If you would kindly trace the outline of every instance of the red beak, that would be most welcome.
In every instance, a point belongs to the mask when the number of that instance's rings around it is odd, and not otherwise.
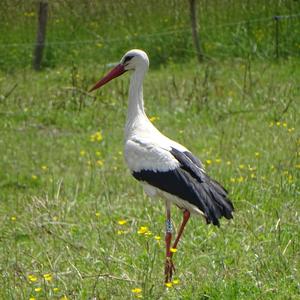
[[[125,71],[123,64],[119,64],[114,68],[105,76],[94,85],[89,91],[90,92],[91,92],[99,88],[107,83],[113,79],[121,75],[127,71],[126,69]]]

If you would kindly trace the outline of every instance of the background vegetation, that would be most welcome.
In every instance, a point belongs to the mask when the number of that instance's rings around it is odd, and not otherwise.
[[[275,59],[273,15],[297,15],[300,1],[198,1],[200,30],[207,60],[201,66],[195,61],[191,37],[187,1],[51,1],[44,65],[42,72],[32,72],[31,66],[36,26],[36,1],[3,1],[0,5],[0,154],[0,299],[298,299],[300,295],[300,260],[299,171],[300,167],[299,108],[300,89],[299,34],[299,17],[280,19],[280,59]],[[164,205],[162,201],[148,199],[126,169],[122,151],[123,129],[127,106],[128,75],[123,76],[96,93],[87,95],[88,88],[107,70],[105,64],[118,61],[125,51],[136,46],[149,52],[152,67],[145,81],[145,102],[148,116],[162,132],[184,144],[202,159],[209,173],[226,186],[236,207],[235,219],[229,222],[222,220],[221,229],[205,225],[200,218],[193,218],[189,224],[174,259],[177,270],[171,286],[166,288],[163,283],[164,253]],[[173,208],[174,223],[178,226],[182,213]]]
[[[48,44],[45,55],[44,66],[52,67],[62,65],[78,64],[114,62],[119,55],[129,48],[136,48],[147,49],[151,56],[152,65],[158,65],[172,61],[179,62],[188,61],[195,56],[191,35],[189,9],[188,1],[177,0],[165,1],[155,1],[151,0],[143,1],[130,0],[102,1],[95,0],[89,1],[56,1],[50,2],[47,38]],[[286,16],[279,20],[279,47],[280,57],[299,56],[300,46],[300,1],[276,1],[272,0],[256,1],[241,1],[203,0],[198,3],[198,16],[204,53],[209,57],[221,58],[232,57],[244,57],[273,58],[276,52],[275,45],[276,33],[274,16]],[[37,18],[36,0],[19,1],[15,0],[2,0],[0,6],[0,17],[1,21],[0,34],[0,68],[9,69],[29,66],[32,61],[33,45],[35,41]]]

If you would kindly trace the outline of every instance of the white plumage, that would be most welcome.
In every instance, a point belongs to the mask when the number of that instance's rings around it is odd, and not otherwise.
[[[144,110],[143,95],[143,80],[149,66],[149,60],[147,54],[141,50],[135,49],[127,52],[122,58],[119,64],[106,76],[98,82],[90,91],[97,89],[111,80],[129,70],[133,71],[130,83],[127,119],[125,129],[125,141],[124,150],[126,162],[133,176],[141,182],[147,195],[151,197],[158,196],[165,199],[167,220],[166,225],[166,249],[165,282],[171,281],[174,269],[171,249],[172,228],[170,206],[171,202],[184,211],[184,218],[173,246],[175,249],[191,213],[203,215],[208,223],[212,223],[219,226],[219,220],[223,215],[228,219],[232,218],[233,206],[231,202],[227,197],[227,191],[218,183],[206,174],[202,164],[187,148],[165,136],[156,129],[147,117]]]

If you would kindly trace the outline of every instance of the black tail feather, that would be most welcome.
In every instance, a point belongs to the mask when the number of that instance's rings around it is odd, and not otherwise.
[[[194,187],[193,188],[197,195],[198,200],[189,201],[196,205],[205,214],[207,223],[212,223],[215,225],[219,226],[219,219],[224,216],[227,220],[233,218],[232,212],[235,210],[231,201],[228,197],[228,193],[226,189],[216,181],[211,178],[206,174],[200,161],[190,152],[182,152],[176,149],[172,148],[171,152],[174,156],[180,163],[182,172],[181,176],[186,178],[183,179]]]

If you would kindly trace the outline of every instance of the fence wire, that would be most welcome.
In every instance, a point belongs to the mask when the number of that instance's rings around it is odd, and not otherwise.
[[[256,18],[206,26],[198,25],[204,56],[209,57],[244,56],[249,55],[249,53],[256,54],[263,57],[296,56],[300,56],[300,13],[298,14],[269,16],[261,18]],[[91,57],[97,52],[107,53],[111,48],[115,48],[115,52],[121,48],[140,47],[151,50],[159,58],[156,64],[165,61],[167,56],[170,58],[182,55],[193,56],[195,53],[191,36],[191,26],[184,26],[180,28],[168,27],[163,30],[142,34],[129,34],[125,36],[110,38],[99,36],[97,32],[81,26],[80,29],[97,38],[65,40],[53,40],[53,34],[45,41],[46,53],[46,61],[55,60],[59,61],[61,56],[62,61],[73,61],[76,56],[80,53],[85,52]],[[5,60],[13,60],[12,54],[21,56],[20,61],[23,65],[31,64],[32,52],[36,42],[32,42],[0,43],[1,52],[0,55],[0,68],[5,64]],[[71,59],[66,56],[63,49],[70,49],[74,52]]]
[[[213,25],[204,28],[207,30],[217,28],[222,28],[234,26],[238,26],[248,24],[262,22],[267,22],[274,21],[274,19],[280,20],[285,19],[300,18],[300,12],[299,14],[289,15],[285,15],[273,16],[262,18],[243,20],[237,22],[233,22],[221,24]],[[96,39],[81,40],[67,41],[48,41],[44,44],[49,45],[64,45],[85,44],[93,44],[97,42],[103,42],[110,43],[119,42],[124,40],[124,38],[104,39],[100,37]],[[168,30],[150,33],[131,36],[128,36],[127,39],[145,39],[149,38],[175,34],[177,33],[190,32],[192,28],[186,27],[180,30],[176,29],[170,28]],[[7,47],[21,47],[19,46],[27,47],[31,47],[35,45],[35,42],[30,42],[28,43],[0,43],[0,47],[6,48]],[[198,30],[201,31],[202,27],[198,26]],[[92,32],[90,30],[84,29],[90,33]]]

